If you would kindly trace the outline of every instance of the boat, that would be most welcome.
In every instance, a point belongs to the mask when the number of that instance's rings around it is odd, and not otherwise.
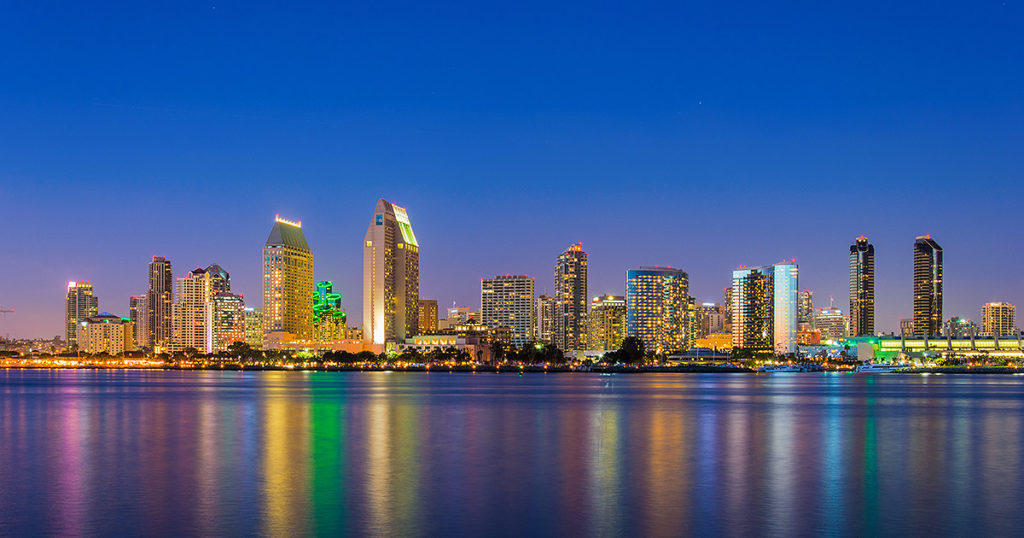
[[[808,371],[806,367],[795,364],[779,364],[775,365],[766,365],[759,368],[757,372],[766,373],[787,373],[804,372]]]
[[[856,368],[856,373],[892,373],[897,369],[902,367],[902,365],[890,363],[865,363]]]

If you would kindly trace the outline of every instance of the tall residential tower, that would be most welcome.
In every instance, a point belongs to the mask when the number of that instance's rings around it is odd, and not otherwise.
[[[641,267],[628,270],[626,276],[626,336],[636,337],[643,341],[645,350],[655,354],[668,354],[685,351],[690,340],[690,302],[688,276],[686,272],[678,269],[658,267]]]
[[[914,244],[914,281],[913,285],[914,307],[914,313],[913,320],[915,337],[933,337],[940,336],[942,327],[943,249],[928,235],[917,237]]]
[[[796,341],[798,309],[798,267],[796,263],[781,262],[772,266],[756,267],[741,267],[733,272],[733,347],[758,351],[772,351],[777,354],[787,354],[796,352]]]
[[[66,344],[69,349],[78,347],[78,325],[88,318],[98,316],[98,299],[93,293],[93,285],[88,281],[81,281],[77,282],[71,281],[67,285],[66,308]]]
[[[161,256],[154,256],[148,268],[148,278],[149,286],[146,297],[147,316],[146,323],[148,333],[146,342],[156,352],[168,352],[172,340],[173,324],[172,319],[173,285],[172,267],[170,261]]]
[[[875,254],[873,245],[869,243],[866,237],[862,235],[850,247],[850,287],[849,336],[874,336],[875,292]]]
[[[586,350],[587,329],[586,322],[588,295],[588,254],[583,251],[581,242],[570,246],[558,256],[555,268],[554,298],[556,302],[556,308],[554,324],[554,343],[562,352],[582,350]]]
[[[526,275],[501,275],[488,279],[481,279],[481,323],[489,328],[506,327],[511,328],[511,344],[522,349],[534,339],[535,321],[534,317],[535,287],[534,279]]]

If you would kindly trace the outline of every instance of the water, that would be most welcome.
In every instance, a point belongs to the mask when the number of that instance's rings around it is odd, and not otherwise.
[[[580,535],[1014,535],[1024,524],[1024,377],[980,376],[665,374],[661,375],[229,372],[44,371],[0,370],[0,535],[287,535],[322,534],[471,536]]]

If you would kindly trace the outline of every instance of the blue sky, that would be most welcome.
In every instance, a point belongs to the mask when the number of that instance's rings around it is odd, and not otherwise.
[[[734,266],[766,264],[794,257],[801,266],[801,287],[813,290],[820,305],[831,295],[845,309],[848,298],[848,245],[859,234],[867,234],[878,250],[878,327],[891,331],[911,309],[911,248],[915,236],[930,232],[946,250],[945,314],[980,318],[980,304],[994,299],[1019,303],[1024,294],[1019,243],[1024,105],[1024,10],[1019,2],[925,3],[658,3],[393,3],[261,5],[253,2],[106,4],[15,2],[4,5],[0,26],[0,195],[10,235],[0,266],[0,304],[18,309],[0,320],[0,334],[19,336],[61,335],[65,281],[92,279],[103,310],[124,314],[130,295],[144,292],[146,264],[152,254],[169,256],[177,277],[194,266],[219,263],[231,272],[235,290],[259,303],[260,250],[276,213],[302,220],[316,257],[316,277],[337,282],[353,320],[361,320],[361,241],[378,197],[406,206],[422,246],[421,296],[476,306],[481,276],[521,272],[537,277],[537,290],[550,292],[554,257],[576,240],[590,253],[590,293],[621,293],[628,266],[670,265],[686,269],[697,300],[718,300]]]

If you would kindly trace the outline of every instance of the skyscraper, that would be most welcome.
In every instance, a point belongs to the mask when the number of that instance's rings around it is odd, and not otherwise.
[[[245,319],[245,341],[252,349],[262,349],[263,341],[262,309],[256,308],[246,307],[244,311]]]
[[[798,323],[809,323],[814,314],[813,292],[809,290],[804,290],[799,292],[798,297]]]
[[[999,337],[1017,334],[1016,321],[1016,308],[1013,304],[1002,302],[989,302],[982,305],[982,335]]]
[[[820,332],[820,340],[825,341],[831,340],[836,342],[846,338],[849,333],[849,322],[846,316],[844,316],[841,309],[837,307],[828,307],[826,308],[816,309],[811,319],[811,328]]]
[[[741,267],[733,272],[733,347],[757,351],[772,351],[778,354],[795,353],[797,344],[798,286],[798,266],[794,263],[781,262],[772,266],[756,267]]]
[[[733,289],[731,286],[724,288],[723,306],[723,330],[728,333],[732,333],[733,317]]]
[[[172,315],[173,293],[173,280],[171,264],[165,257],[154,255],[148,269],[148,275],[149,287],[146,300],[148,312],[146,321],[148,334],[146,343],[156,352],[166,352],[170,346],[173,330]]]
[[[293,340],[309,340],[313,339],[311,292],[314,288],[313,264],[314,258],[302,230],[301,221],[291,221],[275,216],[274,224],[263,249],[263,301],[262,316],[265,347],[271,347],[273,342],[285,342]]]
[[[147,296],[144,295],[130,297],[129,312],[129,318],[133,324],[134,338],[136,346],[143,347],[149,347],[148,339],[149,335],[147,322],[148,318]]]
[[[862,235],[850,247],[850,336],[869,336],[874,335],[875,283],[875,255],[873,245],[869,243],[866,237]]]
[[[417,334],[419,327],[418,319],[419,303],[419,246],[411,225],[406,209],[380,198],[364,239],[364,290],[363,321],[364,340],[378,345],[390,342],[401,342]]]
[[[916,237],[914,248],[914,337],[932,337],[939,336],[942,328],[942,291],[943,269],[943,249],[928,235]]]
[[[570,246],[558,256],[555,268],[555,292],[556,310],[554,332],[554,343],[561,351],[573,351],[586,349],[586,321],[588,294],[588,254],[583,251],[581,242]]]
[[[419,304],[419,308],[418,319],[419,327],[418,334],[425,335],[437,334],[438,328],[438,305],[436,299],[420,299]]]
[[[213,292],[210,302],[211,320],[210,348],[214,353],[228,350],[231,345],[237,342],[246,342],[246,316],[243,296],[227,292]],[[216,272],[210,282],[213,286],[217,286]]]
[[[230,282],[230,274],[220,266],[216,264],[212,264],[205,268],[205,270],[208,274],[211,281],[211,289],[212,293],[231,293]]]
[[[79,324],[87,318],[98,316],[98,298],[94,295],[93,285],[88,281],[70,281],[67,286],[66,305],[66,341],[69,349],[78,347],[78,332]]]
[[[536,301],[536,339],[546,344],[553,344],[555,336],[555,326],[556,302],[554,298],[546,294],[541,294]]]
[[[724,317],[722,313],[723,308],[719,305],[714,303],[703,303],[696,306],[695,313],[695,334],[696,338],[703,338],[713,334],[722,332],[724,329]]]
[[[689,334],[691,325],[688,274],[684,271],[672,268],[650,267],[626,270],[626,336],[636,337],[643,341],[645,351],[657,354],[669,354],[686,350],[691,339]]]
[[[481,323],[489,328],[506,327],[511,329],[511,345],[521,348],[529,344],[534,338],[534,314],[535,286],[534,279],[526,275],[505,275],[481,280],[480,298],[481,302]]]
[[[177,279],[176,299],[172,308],[172,323],[173,329],[170,350],[176,354],[191,348],[201,353],[213,353],[211,333],[212,311],[211,313],[212,281],[210,273],[198,267]]]
[[[624,296],[606,295],[593,298],[588,316],[588,349],[604,351],[619,350],[626,334],[626,302]]]

